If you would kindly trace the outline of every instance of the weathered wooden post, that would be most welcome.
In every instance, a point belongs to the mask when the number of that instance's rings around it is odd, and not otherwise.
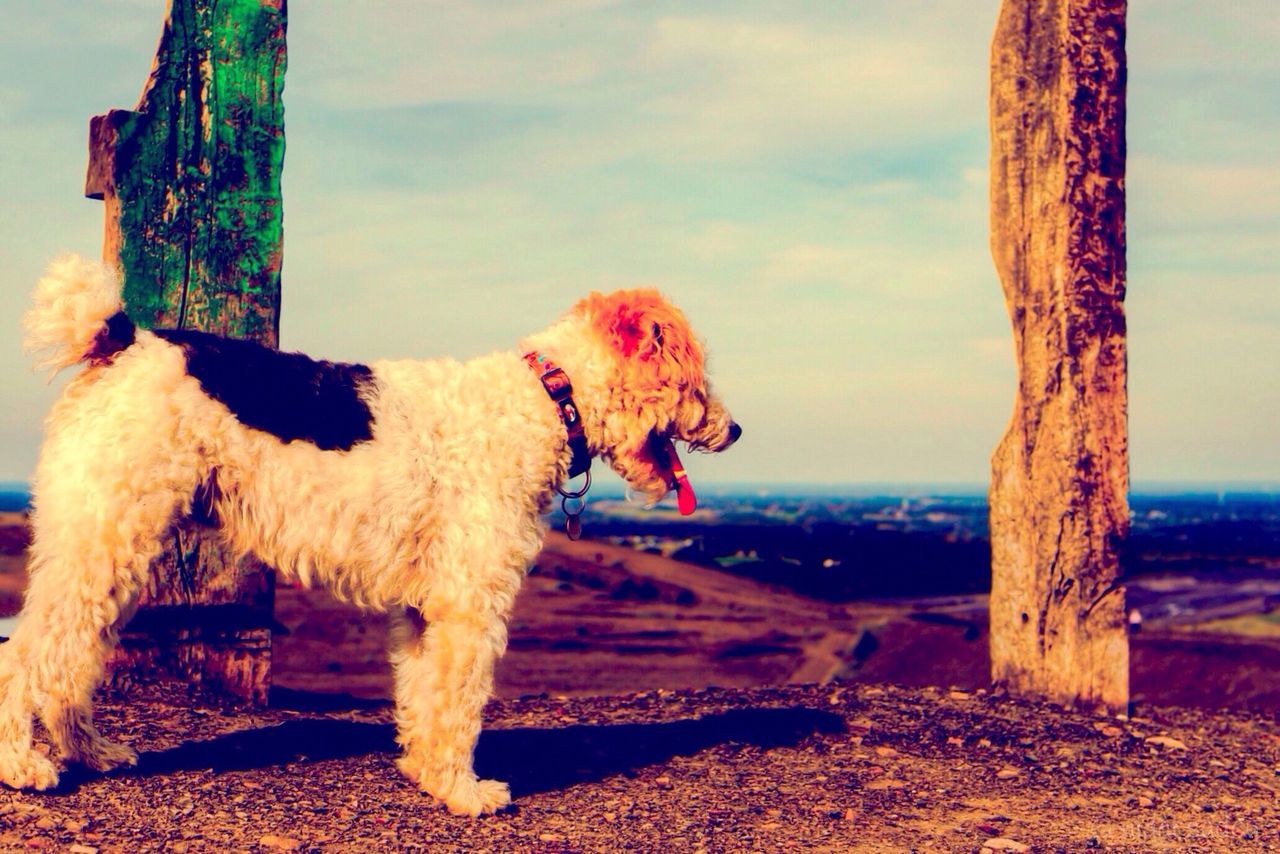
[[[1118,547],[1128,528],[1128,482],[1125,315],[1125,0],[1003,0],[992,46],[990,195],[992,252],[1012,321],[1018,367],[1018,386],[1012,422],[994,454],[990,502],[993,573],[990,613],[993,682],[1015,693],[1124,713],[1128,703],[1128,644],[1123,587],[1119,584]]]
[[[197,328],[277,346],[282,242],[281,173],[284,149],[282,90],[286,63],[284,0],[171,0],[153,68],[136,111],[115,110],[92,118],[86,196],[105,201],[104,259],[123,271],[127,312],[140,327]],[[242,701],[265,702],[269,679],[273,577],[266,568],[248,561],[238,565],[189,523],[180,523],[169,533],[170,549],[158,562],[139,611],[124,633],[112,676],[117,685],[141,672],[203,682]]]

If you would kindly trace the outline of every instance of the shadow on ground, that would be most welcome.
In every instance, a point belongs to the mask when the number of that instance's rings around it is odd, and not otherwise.
[[[630,776],[642,768],[723,745],[764,748],[794,745],[813,735],[842,732],[846,728],[839,714],[803,707],[734,710],[686,720],[636,724],[572,725],[561,728],[526,728],[487,730],[481,736],[474,758],[478,775],[508,781],[514,796],[552,791],[621,774]],[[393,724],[306,717],[272,726],[234,732],[213,739],[140,754],[137,766],[113,775],[146,777],[209,769],[218,772],[269,769],[291,763],[349,759],[375,753],[396,752]],[[100,776],[77,766],[63,775],[58,792],[67,793]]]
[[[733,710],[699,718],[659,723],[598,725],[573,725],[562,728],[493,730],[483,733],[475,755],[478,775],[509,781],[514,797],[555,790],[620,774],[627,775],[678,756],[689,756],[722,744],[766,748],[794,745],[813,735],[844,731],[843,719],[834,713],[802,707]]]

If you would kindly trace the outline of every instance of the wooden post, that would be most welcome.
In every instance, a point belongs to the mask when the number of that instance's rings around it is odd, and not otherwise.
[[[114,110],[92,118],[86,196],[105,201],[104,258],[122,271],[127,312],[140,327],[200,329],[277,346],[282,242],[281,172],[284,150],[282,89],[286,62],[284,0],[171,0],[151,74],[135,111]],[[240,701],[265,702],[269,681],[273,575],[257,562],[235,562],[189,523],[181,522],[168,534],[172,547],[158,560],[138,614],[123,632],[111,679],[119,686],[142,674],[170,676],[204,683]]]
[[[993,571],[989,619],[993,683],[1015,693],[1125,714],[1128,703],[1128,644],[1123,587],[1119,583],[1118,548],[1128,528],[1124,187],[1125,149],[1125,0],[1003,0],[992,46],[990,198],[992,252],[1012,321],[1018,367],[1018,386],[1012,422],[993,456],[990,513]]]

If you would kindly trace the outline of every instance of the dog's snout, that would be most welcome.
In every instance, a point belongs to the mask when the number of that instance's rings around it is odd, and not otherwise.
[[[743,431],[740,425],[736,422],[731,422],[728,433],[728,442],[726,447],[735,443],[741,436]]]

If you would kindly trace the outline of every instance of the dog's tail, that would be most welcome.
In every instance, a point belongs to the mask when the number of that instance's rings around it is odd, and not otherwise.
[[[110,328],[127,325],[129,344],[132,340],[132,325],[122,313],[121,288],[116,276],[106,265],[74,255],[66,255],[54,260],[35,287],[32,306],[23,317],[25,332],[23,350],[34,356],[35,366],[55,371],[101,354],[103,347],[126,330]]]

